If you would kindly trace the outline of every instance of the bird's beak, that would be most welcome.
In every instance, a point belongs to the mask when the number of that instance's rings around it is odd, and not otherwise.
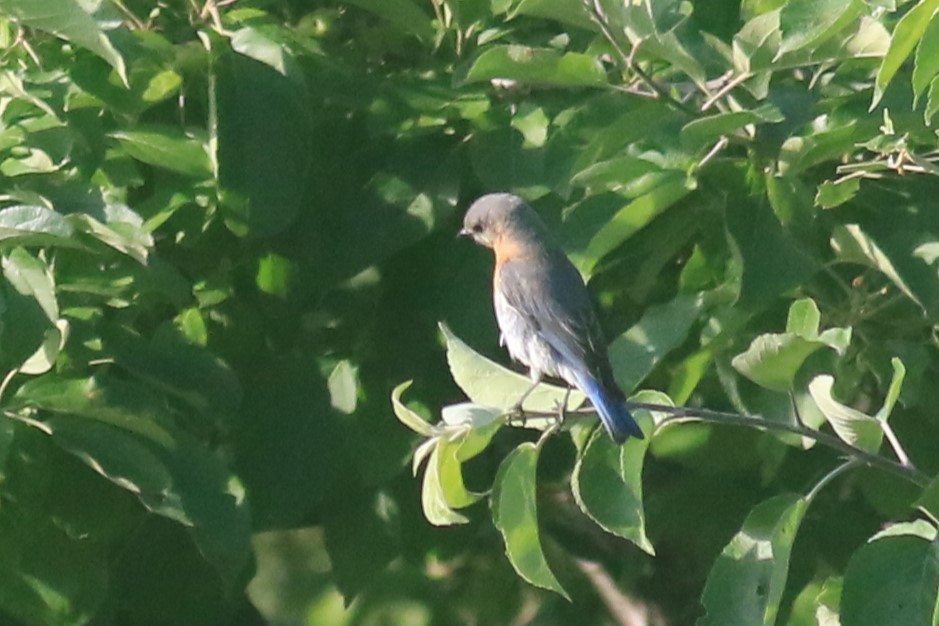
[[[463,228],[458,231],[457,236],[458,237],[463,237],[472,236],[473,232],[469,229],[467,228]]]

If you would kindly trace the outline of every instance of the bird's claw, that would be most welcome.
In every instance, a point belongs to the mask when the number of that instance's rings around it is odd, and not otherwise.
[[[525,427],[527,422],[527,415],[521,404],[518,403],[509,408],[506,414],[507,416],[507,422],[509,426]]]

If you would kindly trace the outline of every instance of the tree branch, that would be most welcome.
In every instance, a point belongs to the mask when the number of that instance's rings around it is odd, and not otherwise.
[[[653,403],[626,401],[627,409],[640,409],[669,414],[665,418],[656,423],[655,433],[670,424],[697,421],[708,423],[756,428],[763,431],[784,432],[807,437],[827,447],[846,455],[861,464],[880,469],[921,487],[927,487],[931,478],[919,470],[911,463],[900,463],[854,446],[833,435],[804,426],[768,420],[761,416],[719,411],[697,408],[679,407]],[[558,418],[558,412],[537,412],[525,411],[522,418]],[[565,412],[568,417],[595,415],[597,411],[590,407]],[[508,413],[506,418],[519,418],[518,413]]]

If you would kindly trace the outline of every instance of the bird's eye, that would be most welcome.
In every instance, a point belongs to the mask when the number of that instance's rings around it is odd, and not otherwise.
[[[477,223],[472,226],[472,231],[475,233],[480,233],[483,229],[483,227],[481,223]]]

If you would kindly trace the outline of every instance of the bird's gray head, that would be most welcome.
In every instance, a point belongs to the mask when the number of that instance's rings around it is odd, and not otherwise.
[[[546,237],[546,230],[539,216],[522,198],[508,193],[494,193],[483,196],[475,201],[466,213],[460,235],[472,237],[475,242],[490,248],[495,247],[504,236],[514,240],[527,239],[538,239]]]

